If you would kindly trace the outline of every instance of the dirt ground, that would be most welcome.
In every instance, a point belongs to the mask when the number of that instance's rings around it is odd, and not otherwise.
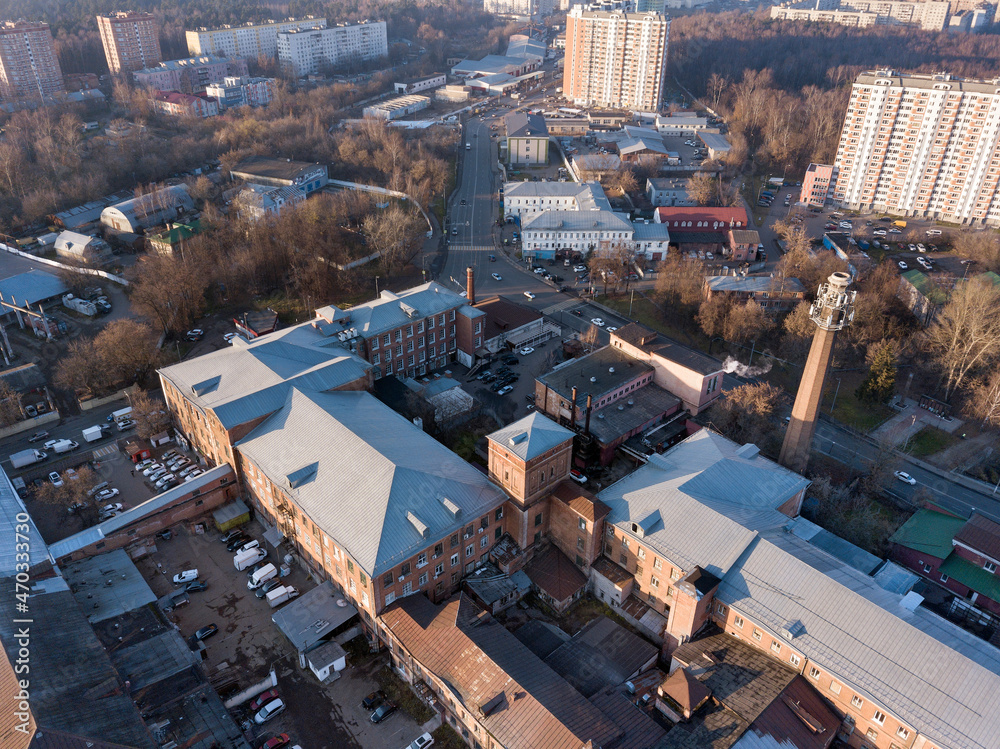
[[[288,706],[285,712],[261,728],[255,726],[253,746],[273,735],[287,731],[294,742],[310,749],[385,749],[404,745],[420,734],[419,726],[400,710],[376,726],[359,704],[363,697],[379,687],[372,675],[387,662],[387,654],[356,667],[350,663],[337,681],[321,685],[309,669],[300,667],[297,654],[271,620],[272,610],[246,588],[246,574],[233,568],[232,557],[215,532],[198,536],[185,527],[167,541],[160,541],[155,556],[139,561],[138,566],[158,597],[174,589],[170,578],[183,569],[198,568],[200,579],[208,584],[208,590],[190,594],[190,603],[167,614],[187,639],[199,628],[215,622],[220,632],[205,641],[206,651],[203,666],[209,679],[232,672],[243,689],[265,678],[273,666],[277,676],[277,690]],[[284,582],[303,593],[315,586],[303,569],[294,566]],[[258,523],[251,523],[246,530],[255,538],[261,539],[264,531]],[[245,707],[233,710],[234,717],[241,722],[249,717],[249,709]],[[273,561],[281,555],[269,547],[269,558]]]

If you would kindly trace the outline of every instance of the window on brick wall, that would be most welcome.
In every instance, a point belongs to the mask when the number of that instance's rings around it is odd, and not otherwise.
[[[829,688],[832,693],[839,695],[842,690],[842,685],[835,681],[831,681]]]
[[[789,662],[794,666],[798,666],[801,662],[801,658],[796,654],[792,653],[789,658]]]
[[[809,677],[815,680],[819,678],[820,674],[820,670],[815,667],[811,667],[809,673]]]
[[[582,517],[578,519],[578,526],[580,530],[586,531],[587,529],[587,521],[583,518]]]
[[[383,579],[383,585],[388,586],[392,585],[394,582],[394,577],[391,571],[384,574]]]
[[[418,581],[418,585],[420,586],[424,586],[427,582],[428,577],[427,573],[423,573],[419,576]]]
[[[636,553],[638,558],[642,560],[646,559],[646,553],[644,548],[640,546],[640,547],[637,548],[637,552]]]
[[[851,705],[854,707],[859,709],[863,707],[865,701],[857,695],[853,695],[851,701]]]
[[[658,558],[654,558],[653,563],[653,567],[657,570],[661,570],[662,568],[662,562],[663,561]]]
[[[736,615],[733,622],[735,627],[741,629],[744,627],[744,621],[742,617],[738,615]]]
[[[762,638],[762,632],[759,628],[754,628],[752,632],[752,637],[759,642]]]
[[[886,715],[882,712],[878,710],[875,710],[872,720],[880,726],[884,725],[886,719]]]
[[[422,553],[418,555],[417,562],[417,567],[420,568],[427,565],[427,557],[426,553]]]

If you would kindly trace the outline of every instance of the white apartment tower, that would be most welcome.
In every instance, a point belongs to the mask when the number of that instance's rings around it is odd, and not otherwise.
[[[277,38],[278,59],[283,63],[290,65],[298,76],[318,73],[322,65],[337,66],[357,61],[374,60],[388,56],[388,48],[385,22],[364,22],[356,24],[347,24],[318,29],[294,30],[278,33]]]
[[[307,16],[302,19],[291,18],[284,21],[271,21],[261,24],[248,23],[240,26],[225,26],[215,29],[200,28],[195,30],[186,31],[186,40],[189,52],[192,56],[216,56],[250,58],[254,59],[260,56],[273,58],[277,57],[277,37],[280,32],[327,28],[327,19]]]
[[[0,23],[0,101],[9,102],[36,100],[65,91],[60,65],[54,50],[53,41],[48,24],[20,20]]]
[[[587,11],[576,5],[567,16],[563,95],[578,105],[611,107],[655,112],[661,103],[666,63],[670,19],[659,13],[629,13],[618,11]]]
[[[834,165],[838,171],[833,199],[849,208],[878,210],[899,215],[938,218],[963,223],[1000,224],[1000,80],[965,80],[945,74],[925,75],[901,75],[888,69],[861,73],[854,84]]]
[[[122,11],[97,16],[98,25],[109,68],[112,74],[126,73],[153,67],[163,60],[158,35],[158,26],[152,14],[144,12]]]

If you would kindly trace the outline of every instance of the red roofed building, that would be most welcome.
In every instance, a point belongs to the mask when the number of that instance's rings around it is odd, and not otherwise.
[[[213,97],[198,95],[185,94],[177,91],[156,91],[153,98],[154,107],[157,112],[170,116],[180,117],[185,116],[205,118],[219,114],[219,108],[217,100]]]
[[[745,209],[741,207],[656,207],[653,220],[657,223],[667,224],[672,238],[678,233],[701,233],[708,232],[725,234],[734,229],[745,229],[750,226]]]

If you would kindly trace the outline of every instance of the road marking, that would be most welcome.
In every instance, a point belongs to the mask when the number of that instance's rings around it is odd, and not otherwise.
[[[118,453],[117,444],[113,443],[94,450],[93,454],[94,458],[97,458],[114,455]]]

